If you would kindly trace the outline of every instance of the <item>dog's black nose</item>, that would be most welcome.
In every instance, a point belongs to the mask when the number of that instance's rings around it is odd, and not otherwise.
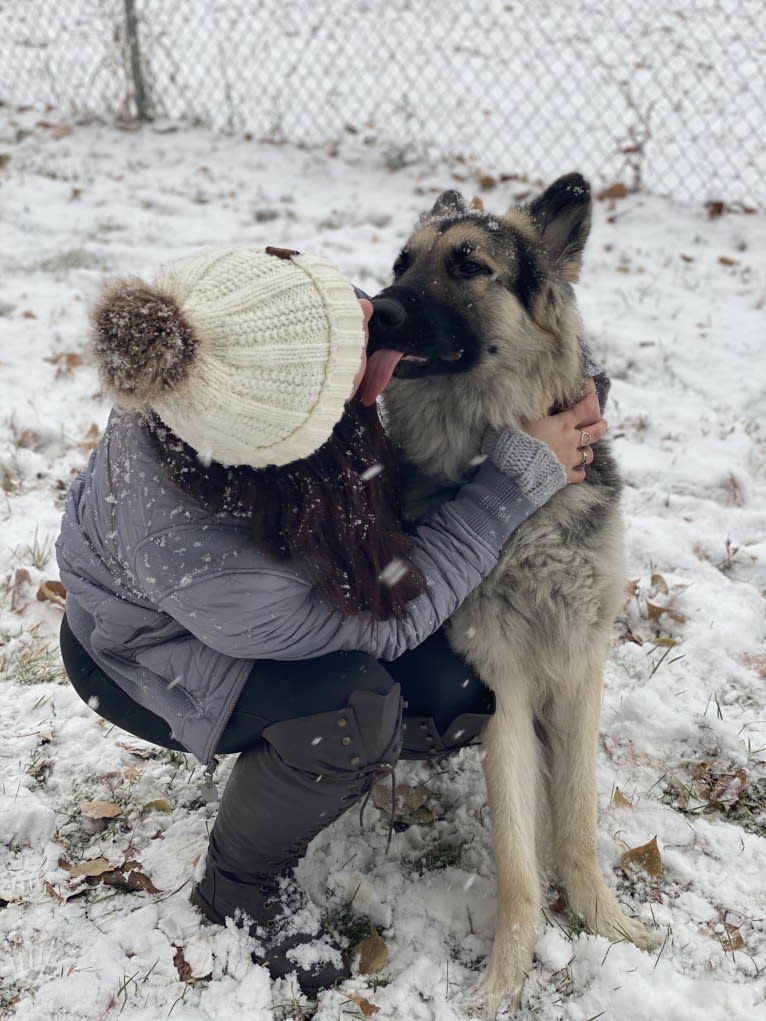
[[[377,329],[396,330],[403,326],[407,318],[407,314],[403,305],[396,299],[389,297],[375,297],[371,299],[373,307],[373,314],[372,321]]]

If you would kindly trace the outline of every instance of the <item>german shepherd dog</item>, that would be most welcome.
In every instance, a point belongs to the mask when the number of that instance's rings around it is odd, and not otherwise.
[[[451,643],[496,694],[496,711],[483,732],[484,766],[492,824],[498,888],[495,940],[488,968],[473,995],[471,1009],[489,1020],[507,995],[517,1007],[532,962],[542,904],[542,874],[551,865],[566,892],[569,906],[593,932],[647,949],[657,941],[641,923],[626,916],[603,880],[596,859],[597,802],[595,772],[603,666],[613,619],[624,598],[624,556],[617,468],[606,442],[597,443],[583,483],[565,486],[511,536],[494,570],[453,615],[447,627]],[[410,237],[393,265],[393,284],[374,298],[368,355],[384,395],[387,429],[416,475],[419,512],[428,506],[422,495],[430,490],[436,504],[474,472],[486,428],[513,427],[576,403],[583,388],[581,324],[572,286],[578,277],[591,219],[590,187],[578,173],[561,177],[530,203],[496,217],[468,207],[457,191],[444,192]]]

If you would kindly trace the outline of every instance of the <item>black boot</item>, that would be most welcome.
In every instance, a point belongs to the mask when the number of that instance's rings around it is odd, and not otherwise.
[[[303,991],[309,994],[331,985],[350,974],[350,961],[338,948],[325,945],[325,953],[316,954],[319,917],[292,873],[312,838],[360,799],[381,774],[392,771],[401,747],[401,698],[397,683],[386,696],[356,691],[343,710],[283,721],[266,727],[258,744],[239,755],[223,794],[220,810],[211,833],[205,875],[193,891],[192,900],[209,919],[220,924],[228,917],[251,920],[251,931],[264,948],[254,959],[268,967],[274,978],[296,971]],[[311,944],[311,965],[300,949]]]
[[[462,713],[451,722],[444,732],[440,733],[432,716],[406,716],[402,725],[403,737],[403,746],[401,750],[401,759],[408,760],[440,759],[456,752],[469,745],[478,744],[484,727],[494,712],[494,699],[485,712]]]
[[[191,901],[209,921],[224,925],[227,917],[233,917],[237,924],[248,927],[258,946],[253,955],[253,961],[267,968],[274,980],[294,973],[303,992],[309,996],[316,996],[320,990],[331,987],[350,976],[352,963],[346,950],[339,945],[333,933],[322,933],[319,913],[298,883],[292,870],[276,875],[263,875],[258,882],[245,884],[229,878],[209,865],[204,879],[192,890]],[[308,960],[302,950],[308,946],[311,952]],[[232,909],[224,906],[226,902],[238,904]]]

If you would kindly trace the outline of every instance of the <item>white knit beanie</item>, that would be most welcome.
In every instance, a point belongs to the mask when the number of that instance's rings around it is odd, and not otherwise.
[[[327,260],[282,249],[245,247],[212,249],[166,268],[153,287],[138,281],[119,282],[106,293],[94,313],[94,340],[103,386],[116,405],[155,412],[175,434],[195,449],[203,460],[211,459],[226,465],[282,465],[310,454],[328,439],[350,396],[364,346],[363,315],[351,284]]]

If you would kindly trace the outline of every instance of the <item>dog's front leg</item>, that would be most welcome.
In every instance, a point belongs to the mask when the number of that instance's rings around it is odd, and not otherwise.
[[[566,892],[571,910],[582,917],[591,931],[617,941],[628,940],[647,950],[658,941],[641,923],[627,917],[605,883],[597,862],[597,817],[596,758],[602,685],[601,661],[591,666],[579,682],[571,683],[558,692],[547,715],[546,728],[550,751],[550,787],[554,845],[554,864]]]
[[[488,968],[477,987],[471,1001],[472,1010],[486,1019],[493,1019],[501,1000],[507,995],[511,996],[514,1009],[519,1005],[522,987],[531,966],[541,908],[541,888],[535,841],[540,779],[539,744],[534,731],[532,708],[522,682],[513,688],[506,683],[501,691],[496,690],[497,711],[486,726],[483,738],[484,766],[491,817],[497,876],[497,911],[494,943]]]

